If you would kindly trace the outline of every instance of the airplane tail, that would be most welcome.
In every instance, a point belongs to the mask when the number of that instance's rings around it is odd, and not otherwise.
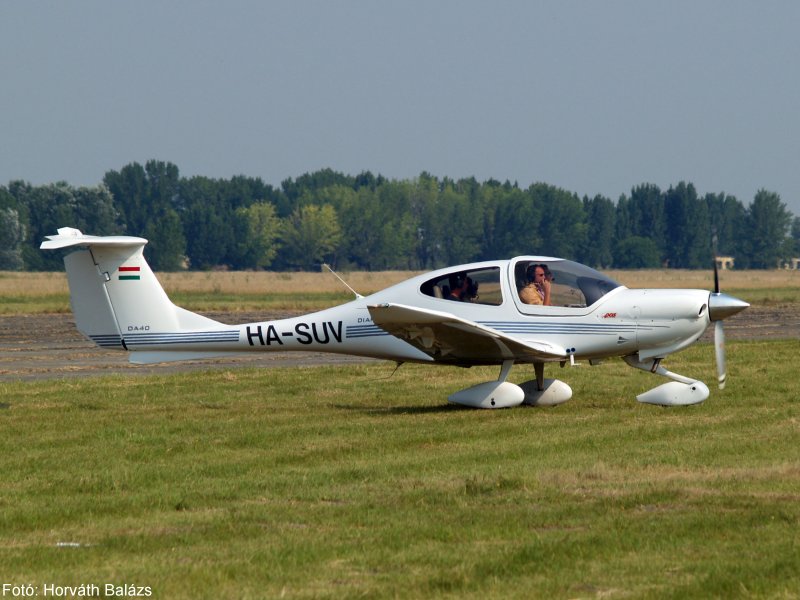
[[[51,236],[41,244],[40,249],[50,250],[74,247],[79,248],[64,258],[70,293],[70,300],[78,330],[101,347],[132,350],[129,346],[161,338],[166,334],[173,336],[185,331],[220,327],[220,323],[176,306],[171,302],[142,255],[147,239],[125,236],[88,236],[73,228],[60,228],[57,235]]]

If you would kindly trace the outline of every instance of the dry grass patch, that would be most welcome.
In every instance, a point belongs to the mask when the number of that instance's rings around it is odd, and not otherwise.
[[[610,270],[604,271],[607,275],[630,288],[671,288],[710,289],[713,285],[713,275],[711,270],[663,269],[646,269],[644,270]],[[720,271],[719,275],[722,288],[727,291],[744,290],[759,288],[800,288],[800,271],[776,269],[772,270],[732,270]]]
[[[157,276],[167,292],[241,294],[259,294],[334,293],[343,291],[344,287],[330,272],[211,271],[207,272],[158,272]],[[693,288],[706,289],[711,287],[712,274],[707,270],[652,269],[648,270],[607,270],[606,274],[630,288]],[[0,271],[0,296],[18,296],[35,297],[68,292],[65,272],[38,273]],[[761,288],[800,288],[800,271],[780,270],[731,270],[720,272],[720,278],[726,290]],[[339,273],[347,283],[364,296],[403,281],[419,273],[415,271],[385,271],[377,272],[356,271]]]
[[[195,311],[299,310],[310,311],[330,307],[352,299],[352,293],[330,272],[290,272],[214,271],[210,272],[190,272],[156,273],[164,288],[176,304]],[[26,314],[69,311],[69,295],[66,276],[63,272],[47,273],[0,272],[0,314]],[[752,303],[775,305],[800,301],[800,271],[776,270],[725,271],[720,274],[722,288]],[[710,271],[656,269],[631,271],[610,270],[607,274],[629,288],[687,288],[710,289],[714,282]],[[405,280],[418,273],[410,271],[390,271],[376,272],[354,271],[340,274],[351,287],[362,295],[368,295]]]
[[[21,296],[19,297],[38,298],[50,295],[67,293],[68,289],[65,272],[18,272],[0,271],[0,297]]]
[[[207,293],[209,292],[231,294],[239,293],[252,294],[297,294],[334,293],[348,291],[335,276],[329,272],[267,272],[228,271],[230,272],[199,272],[159,273],[158,277],[167,292]],[[347,283],[362,295],[370,294],[400,282],[416,274],[416,272],[405,271],[359,272],[341,272],[340,274]]]
[[[335,293],[347,290],[330,272],[293,272],[289,273],[238,271],[212,271],[208,272],[160,272],[156,275],[167,292],[239,294],[264,294]],[[45,273],[33,272],[0,272],[0,296],[21,296],[33,298],[56,294],[68,293],[66,274],[62,272]],[[340,274],[355,290],[365,296],[413,276],[417,272],[403,271],[384,271],[380,272],[344,272]]]

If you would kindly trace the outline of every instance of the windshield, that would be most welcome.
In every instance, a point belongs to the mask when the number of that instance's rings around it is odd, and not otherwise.
[[[519,259],[514,266],[514,276],[520,303],[580,308],[590,306],[610,291],[622,285],[596,270],[581,264],[567,260],[555,259],[545,260]],[[550,283],[549,295],[545,293],[542,282],[542,274]]]

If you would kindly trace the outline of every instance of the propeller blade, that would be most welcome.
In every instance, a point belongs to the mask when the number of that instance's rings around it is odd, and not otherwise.
[[[727,375],[726,370],[725,341],[723,325],[722,321],[716,321],[715,326],[714,339],[719,389],[724,389]]]
[[[714,293],[719,295],[720,291],[719,280],[718,267],[716,255],[713,262],[714,270]]]

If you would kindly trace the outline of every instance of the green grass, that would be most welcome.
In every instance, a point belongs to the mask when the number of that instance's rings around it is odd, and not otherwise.
[[[796,375],[797,341],[728,343],[729,387],[699,406],[667,409],[636,403],[634,396],[666,380],[611,361],[598,367],[548,368],[548,375],[564,378],[576,393],[570,403],[551,409],[470,410],[446,405],[445,396],[460,388],[496,377],[497,369],[460,369],[406,365],[388,380],[394,365],[383,363],[343,367],[248,370],[219,368],[198,374],[111,377],[0,384],[0,580],[31,584],[126,583],[150,586],[157,598],[357,597],[791,598],[800,592],[800,387]],[[701,344],[667,361],[669,369],[713,382],[713,348]],[[516,366],[512,379],[523,381],[532,369]]]

